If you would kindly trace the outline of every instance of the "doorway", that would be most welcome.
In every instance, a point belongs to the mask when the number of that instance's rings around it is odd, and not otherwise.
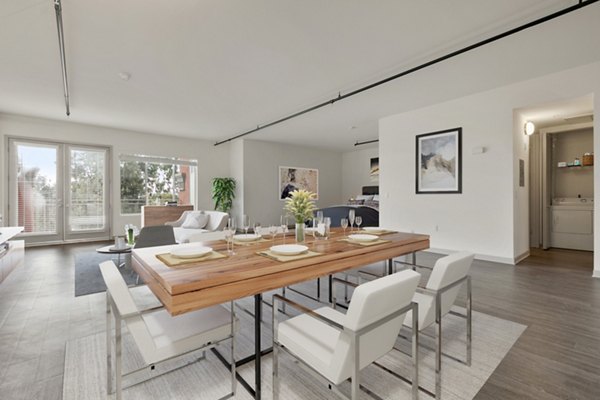
[[[593,251],[594,191],[593,166],[594,162],[593,107],[593,100],[591,96],[585,97],[535,108],[522,112],[532,121],[538,116],[535,133],[530,136],[530,247],[546,250],[552,248],[588,251]]]
[[[109,148],[103,147],[51,142],[14,138],[10,138],[8,146],[9,156],[9,223],[14,226],[24,226],[22,236],[27,244],[47,244],[99,239],[108,239],[110,230],[109,216]]]

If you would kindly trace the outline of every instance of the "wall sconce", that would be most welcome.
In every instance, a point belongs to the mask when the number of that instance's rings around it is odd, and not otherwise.
[[[532,135],[535,131],[535,125],[533,122],[529,121],[527,121],[524,126],[524,133],[529,136]]]

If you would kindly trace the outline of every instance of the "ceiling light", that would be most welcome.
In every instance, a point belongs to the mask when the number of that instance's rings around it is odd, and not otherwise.
[[[529,121],[527,121],[524,126],[524,131],[526,135],[532,135],[535,131],[535,125],[533,122]]]
[[[124,71],[118,73],[119,78],[120,78],[125,81],[127,81],[131,78],[131,74],[126,72],[122,72]]]

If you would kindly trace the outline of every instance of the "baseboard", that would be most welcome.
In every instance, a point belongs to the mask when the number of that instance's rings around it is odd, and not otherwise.
[[[510,265],[512,266],[515,265],[515,259],[507,257],[501,257],[483,254],[475,254],[475,259],[480,260],[493,262],[501,264]],[[437,248],[430,248],[424,251],[430,253],[447,255],[449,254],[456,253],[456,250],[452,250]]]
[[[595,269],[593,272],[593,275],[591,275],[595,278],[600,278],[600,270]]]
[[[515,265],[522,261],[528,257],[530,256],[530,252],[528,249],[527,251],[516,257],[515,258],[514,263]]]

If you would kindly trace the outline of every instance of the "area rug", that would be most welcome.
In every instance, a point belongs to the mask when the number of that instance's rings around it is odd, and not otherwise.
[[[75,297],[101,292],[105,292],[106,288],[99,268],[99,264],[105,261],[112,260],[117,264],[117,259],[116,255],[107,254],[103,254],[95,252],[83,252],[75,255],[75,276],[74,285]],[[119,269],[128,285],[136,285],[137,275],[131,268],[130,261],[130,255],[121,255],[121,261],[125,260],[125,265]]]
[[[473,315],[473,351],[472,366],[468,367],[447,357],[443,357],[442,398],[446,400],[470,400],[475,396],[526,328],[526,326],[475,311]],[[229,372],[209,351],[207,359],[124,390],[124,399],[217,399],[229,391]],[[77,400],[81,399],[102,400],[106,398],[106,366],[105,333],[93,335],[69,341],[66,347],[63,393],[63,400]],[[337,398],[334,394],[301,368],[292,358],[284,354],[280,360],[281,398],[288,400],[315,400]],[[361,371],[361,384],[384,399],[410,399],[410,386],[377,366],[372,365]],[[254,333],[252,316],[253,302],[250,298],[236,302],[237,315],[241,322],[241,330],[236,339],[236,359],[252,354]],[[465,353],[465,321],[458,317],[450,315],[444,319],[444,351],[463,360]],[[434,391],[434,352],[422,347],[420,351],[420,385],[430,391]],[[406,377],[410,377],[411,359],[400,351],[394,350],[378,361],[382,366]],[[140,365],[141,358],[129,335],[124,334],[124,371],[131,370]],[[263,399],[272,399],[271,354],[263,357]],[[270,306],[264,305],[263,346],[269,346],[272,342],[271,335]],[[238,368],[238,372],[249,382],[254,382],[254,364],[250,363]],[[292,293],[287,295],[308,306],[319,306],[314,302]],[[247,392],[239,383],[236,399],[252,399]],[[425,335],[420,335],[421,343],[432,346],[433,342]],[[400,338],[396,345],[401,349],[408,349],[408,343]],[[221,350],[225,357],[229,357],[229,348],[227,344]],[[349,393],[349,383],[341,385],[342,392]],[[361,399],[371,399],[366,393],[361,393]],[[420,398],[430,398],[423,391]],[[270,301],[270,295],[264,295],[265,300]],[[454,309],[459,312],[465,312],[460,308]]]

